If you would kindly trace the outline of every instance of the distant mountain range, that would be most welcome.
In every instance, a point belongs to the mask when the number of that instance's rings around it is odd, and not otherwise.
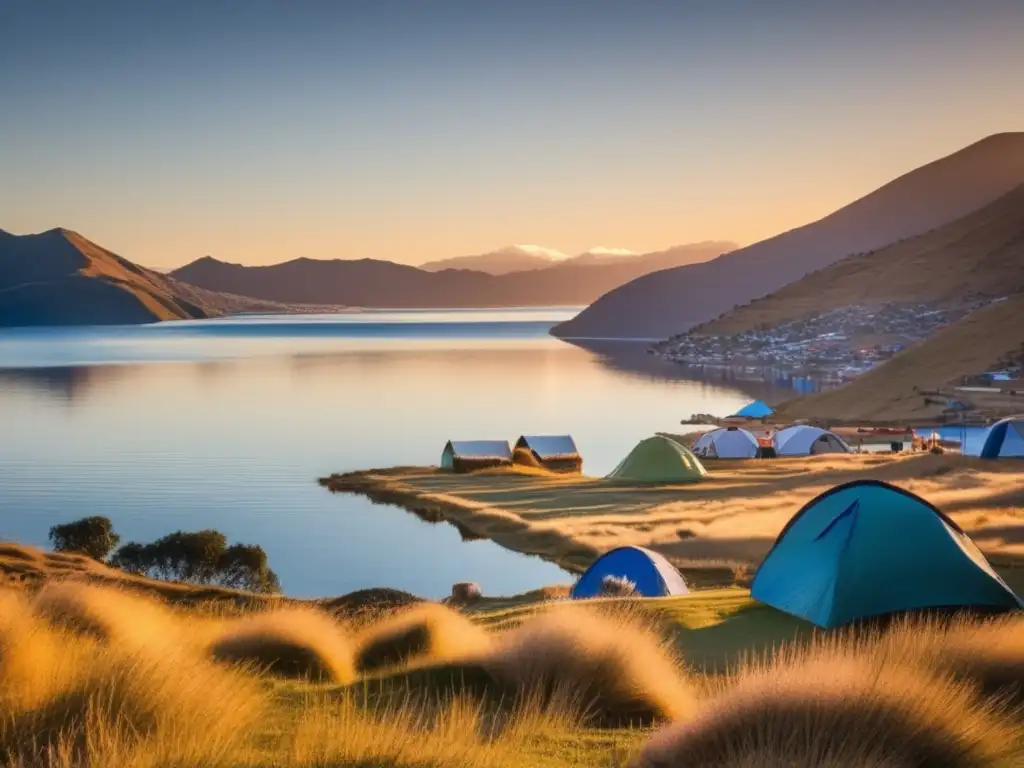
[[[228,263],[207,256],[171,272],[172,278],[211,290],[288,303],[341,304],[350,306],[383,308],[445,308],[574,305],[589,303],[614,287],[649,272],[716,257],[734,244],[723,242],[708,242],[677,247],[628,259],[613,258],[610,263],[595,263],[599,259],[568,259],[543,268],[497,275],[459,268],[435,271],[379,260],[317,260],[302,258],[271,266],[254,267]]]
[[[478,271],[498,275],[550,267],[558,261],[544,249],[531,246],[513,245],[488,253],[447,258],[423,263],[418,268],[430,272],[437,272],[449,269]]]
[[[807,316],[851,305],[875,305],[885,302],[909,303],[956,304],[973,297],[1003,297],[1024,288],[1024,188],[1023,184],[983,208],[944,226],[880,249],[850,256],[794,282],[771,294],[729,312],[720,318],[692,328],[690,334],[728,336],[760,329],[769,329]]]
[[[596,247],[576,256],[571,257],[549,248],[531,245],[513,245],[485,254],[449,258],[425,263],[419,266],[423,270],[435,272],[451,269],[466,269],[496,275],[547,268],[558,265],[602,265],[631,262],[637,263],[647,260],[661,261],[668,258],[664,255],[672,251],[674,260],[682,264],[704,261],[740,247],[736,243],[725,241],[709,241],[678,246],[662,251],[640,254],[619,248]]]
[[[620,338],[663,339],[709,321],[852,254],[872,251],[942,226],[978,210],[1024,182],[1024,133],[1006,133],[994,135],[906,174],[862,198],[813,223],[732,252],[708,262],[651,273],[613,289],[573,319],[554,327],[552,334],[568,338]]]
[[[202,318],[243,311],[288,311],[293,308],[281,304],[213,292],[191,286],[137,265],[97,245],[75,232],[63,229],[54,229],[38,234],[19,236],[0,230],[0,326],[76,325],[93,324],[133,324],[167,320]]]

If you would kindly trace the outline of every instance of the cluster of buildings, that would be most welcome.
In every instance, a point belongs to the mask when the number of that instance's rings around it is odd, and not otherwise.
[[[906,347],[922,340],[943,326],[960,320],[981,304],[976,302],[952,308],[923,303],[913,304],[851,305],[813,314],[773,327],[765,327],[729,336],[685,334],[659,344],[656,352],[668,360],[689,365],[734,365],[738,362],[753,365],[782,367],[794,370],[829,369],[842,378],[852,377],[888,359]]]

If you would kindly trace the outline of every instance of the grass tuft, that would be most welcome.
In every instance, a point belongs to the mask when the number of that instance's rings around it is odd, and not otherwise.
[[[669,645],[645,621],[623,610],[601,612],[577,607],[557,607],[528,620],[518,627],[499,635],[495,650],[483,660],[483,667],[500,683],[513,690],[518,697],[538,697],[540,701],[578,709],[585,720],[595,725],[610,726],[650,723],[657,720],[685,718],[695,710],[695,693]]]
[[[26,599],[1,595],[0,600],[0,765],[30,766],[136,765],[152,759],[154,741],[173,742],[176,756],[194,755],[198,764],[213,764],[216,757],[230,752],[263,711],[263,697],[254,678],[215,666],[186,647],[176,649],[166,643],[145,648],[136,644],[107,642],[44,622]]]
[[[340,702],[324,701],[309,706],[296,727],[290,751],[290,766],[337,766],[341,768],[480,768],[493,765],[496,752],[492,744],[480,736],[481,724],[477,710],[466,702],[456,699],[432,715],[401,706],[363,710],[347,697]]]
[[[1024,712],[1024,619],[1018,616],[978,625],[957,626],[947,635],[943,644],[932,656],[932,663],[939,668],[950,672],[958,678],[970,681],[978,686],[984,694],[998,698],[1009,699]]]
[[[353,646],[340,625],[328,615],[320,611],[301,608],[288,608],[245,617],[230,623],[212,643],[210,649],[212,657],[218,661],[253,666],[276,676],[342,684],[351,682],[355,677]]]
[[[445,661],[479,656],[489,648],[491,639],[486,631],[457,612],[437,604],[425,604],[400,613],[393,617],[367,627],[357,639],[356,668],[364,672],[400,665],[415,660]]]
[[[1013,756],[1017,738],[1011,718],[995,702],[979,699],[973,687],[915,666],[877,665],[878,657],[859,656],[857,644],[838,642],[813,649],[806,661],[787,653],[769,665],[754,665],[739,674],[739,679],[705,704],[700,715],[690,722],[673,726],[652,737],[632,768],[721,768],[783,766],[922,768],[941,765],[949,768],[1002,765]]]
[[[167,609],[156,601],[120,589],[70,581],[48,582],[36,595],[33,604],[37,613],[55,626],[77,634],[81,634],[106,642],[129,642],[139,645],[150,646],[173,642],[178,639],[177,624]]]
[[[19,592],[0,588],[0,712],[12,713],[37,706],[50,697],[62,685],[55,667],[62,651],[52,632],[34,613],[28,600]]]

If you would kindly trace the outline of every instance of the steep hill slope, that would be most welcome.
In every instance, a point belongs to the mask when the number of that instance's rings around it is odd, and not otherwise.
[[[723,317],[691,329],[690,334],[730,335],[778,325],[815,313],[854,304],[869,305],[881,302],[940,303],[956,302],[972,295],[1000,297],[1024,288],[1024,184],[984,208],[956,221],[923,234],[874,251],[850,256],[792,283],[773,293],[727,313]]]
[[[777,411],[779,419],[802,418],[832,420],[925,421],[936,418],[946,406],[942,402],[930,403],[914,389],[935,390],[956,383],[963,377],[982,373],[1006,355],[1019,354],[1024,346],[1024,293],[1017,293],[969,316],[960,322],[943,329],[927,340],[860,376],[841,388],[791,400],[779,406]],[[1024,411],[1024,395],[1018,407],[1010,403],[1008,410]]]
[[[254,301],[242,297],[221,295],[191,286],[139,266],[99,246],[77,233],[63,229],[54,229],[40,234],[17,236],[5,232],[0,235],[0,326],[112,324],[133,324],[167,320],[209,317],[235,311],[282,310],[282,305]]]
[[[545,269],[494,275],[468,270],[445,270],[437,272],[381,260],[315,260],[303,258],[267,267],[249,267],[205,257],[170,273],[172,277],[207,289],[276,301],[375,307],[416,308],[531,306],[584,304],[592,301],[603,293],[644,273],[701,256],[711,258],[719,252],[720,243],[703,244],[699,251],[684,247],[653,254],[648,258],[605,264],[575,264],[563,261]]]
[[[818,221],[733,252],[706,263],[652,273],[608,293],[575,318],[554,328],[552,333],[560,337],[593,338],[665,338],[712,319],[737,306],[767,294],[851,254],[876,249],[939,227],[975,211],[1024,182],[1024,132],[993,135],[964,149],[908,173],[864,197]]]

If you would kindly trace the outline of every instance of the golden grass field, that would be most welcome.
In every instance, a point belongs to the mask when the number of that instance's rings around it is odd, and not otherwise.
[[[766,461],[706,461],[710,476],[702,483],[682,485],[631,485],[578,475],[558,475],[535,469],[500,469],[457,475],[429,468],[401,468],[336,475],[322,481],[330,490],[362,493],[374,500],[396,504],[425,516],[447,519],[513,550],[543,557],[574,571],[584,570],[599,554],[621,545],[642,545],[667,555],[694,586],[744,585],[789,518],[816,495],[840,483],[869,478],[890,482],[922,496],[950,515],[998,566],[1024,565],[1024,463],[986,461],[954,454],[934,455],[851,454]]]
[[[824,631],[755,601],[741,586],[786,521],[803,503],[832,485],[865,476],[887,480],[933,500],[969,531],[1015,590],[1023,591],[1024,476],[1017,464],[929,454],[901,457],[862,455],[712,464],[708,482],[683,486],[632,486],[526,468],[453,475],[420,468],[380,470],[331,478],[325,484],[405,506],[429,518],[449,520],[519,551],[541,555],[580,570],[603,550],[626,543],[653,546],[681,564],[692,585],[724,585],[673,598],[567,601],[565,587],[549,587],[518,596],[483,598],[461,609],[428,602],[353,610],[351,596],[311,601],[163,582],[134,576],[82,557],[0,542],[0,765],[16,768],[86,768],[91,766],[281,768],[584,768],[772,768],[816,766],[892,768],[1024,766],[1024,618],[903,620],[885,628]]]
[[[68,574],[27,588],[0,588],[0,764],[17,768],[154,767],[509,768],[513,766],[639,768],[755,766],[1015,766],[1024,759],[1024,619],[903,623],[887,629],[816,633],[792,620],[783,632],[777,613],[752,603],[742,590],[730,589],[655,600],[608,599],[576,603],[537,600],[460,615],[435,603],[343,621],[310,605],[216,600],[172,605],[137,581],[118,588]],[[423,641],[409,643],[411,630],[418,629]]]

